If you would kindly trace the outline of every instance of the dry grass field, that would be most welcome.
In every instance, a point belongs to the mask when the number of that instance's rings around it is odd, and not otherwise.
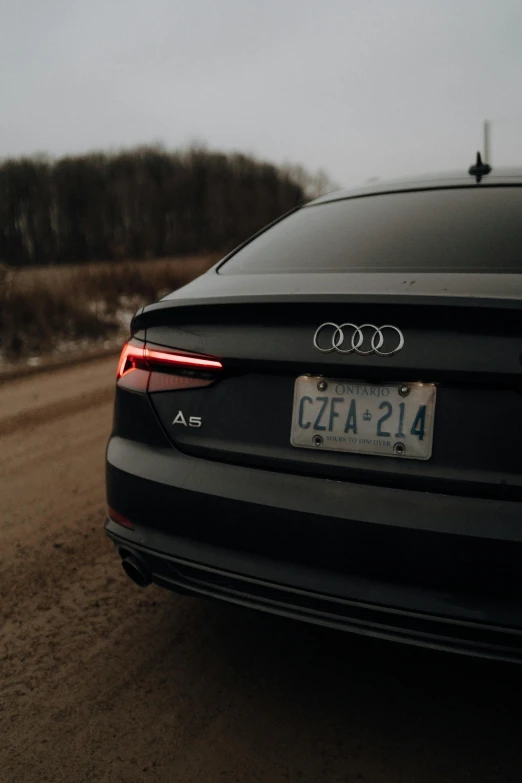
[[[67,353],[118,337],[126,328],[133,312],[147,302],[152,301],[185,284],[204,272],[220,258],[217,254],[142,261],[14,269],[0,267],[0,361],[11,363],[25,360],[46,354]]]

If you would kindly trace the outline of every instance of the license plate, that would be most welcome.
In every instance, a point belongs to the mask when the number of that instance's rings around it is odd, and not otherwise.
[[[296,379],[291,430],[291,444],[295,447],[424,460],[431,458],[436,397],[436,385],[428,383],[384,383],[380,384],[307,376],[301,376]]]

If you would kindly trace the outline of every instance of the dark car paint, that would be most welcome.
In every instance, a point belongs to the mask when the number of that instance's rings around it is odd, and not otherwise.
[[[341,303],[364,302],[369,304],[403,302],[426,305],[444,302],[447,306],[470,307],[490,306],[490,299],[496,299],[495,307],[522,308],[522,274],[492,274],[394,273],[372,273],[356,272],[321,274],[268,274],[227,276],[225,280],[218,272],[226,262],[257,237],[298,209],[305,209],[333,201],[372,196],[378,194],[457,187],[468,188],[480,188],[504,186],[522,186],[522,168],[495,171],[477,183],[474,178],[457,173],[377,183],[367,187],[345,191],[336,191],[301,206],[282,216],[236,248],[206,273],[191,283],[169,294],[159,301],[137,311],[132,330],[141,328],[144,314],[178,305],[225,303],[273,302],[286,301],[288,296],[293,296],[304,302],[337,301]]]
[[[478,184],[475,178],[465,173],[452,171],[387,180],[374,180],[368,185],[350,189],[342,189],[333,191],[309,202],[312,206],[330,201],[348,198],[356,198],[378,194],[421,190],[454,187],[472,188],[505,185],[522,185],[522,167],[495,167],[489,175],[483,177]]]
[[[144,315],[180,306],[223,304],[273,304],[288,302],[289,297],[306,304],[332,303],[343,304],[386,304],[443,305],[447,307],[490,307],[494,299],[494,307],[522,309],[522,275],[496,274],[458,274],[448,275],[433,273],[410,274],[372,273],[290,274],[279,274],[276,279],[270,274],[229,277],[219,275],[217,269],[213,269],[162,300],[139,310],[135,317],[133,328],[140,329],[145,322]]]
[[[107,451],[107,503],[134,522],[134,532],[108,521],[105,528],[123,555],[134,554],[161,585],[361,633],[508,660],[522,660],[522,610],[517,597],[521,588],[522,518],[520,511],[521,461],[517,451],[522,423],[520,389],[522,333],[518,312],[522,303],[522,275],[470,275],[337,274],[219,275],[219,265],[192,283],[138,312],[131,327],[136,336],[147,342],[221,356],[227,369],[222,381],[209,389],[145,395],[117,388],[114,427]],[[232,396],[227,416],[239,416],[242,397],[259,372],[286,386],[300,373],[349,373],[361,363],[356,357],[318,356],[311,346],[312,329],[330,309],[338,319],[347,305],[356,310],[410,318],[404,352],[393,358],[367,357],[363,367],[368,377],[412,379],[432,318],[438,339],[430,344],[433,353],[423,361],[423,380],[438,381],[440,406],[454,394],[475,386],[476,405],[487,410],[494,394],[505,394],[501,411],[516,421],[487,443],[487,458],[465,453],[454,477],[445,461],[415,464],[386,459],[327,453],[292,454],[288,444],[254,442],[243,421],[245,444],[251,438],[250,454],[241,444],[242,431],[219,424],[219,410],[226,410],[227,388]],[[172,431],[169,412],[199,400],[210,423],[208,432]],[[273,320],[283,326],[270,347],[263,327]],[[503,431],[508,433],[513,474],[501,454]],[[520,173],[499,180],[522,185]],[[455,179],[466,187],[484,187],[468,180]],[[425,181],[406,185],[411,189],[429,187]],[[260,428],[263,438],[271,437],[268,423]],[[436,185],[446,187],[455,181],[446,179]]]

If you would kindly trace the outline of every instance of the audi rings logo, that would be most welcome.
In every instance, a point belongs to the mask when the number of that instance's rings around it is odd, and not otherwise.
[[[326,322],[319,326],[314,335],[313,342],[315,348],[322,353],[329,353],[334,352],[347,355],[353,353],[363,356],[374,354],[381,356],[391,356],[399,352],[404,347],[404,335],[397,327],[387,324],[379,327],[372,324],[364,324],[360,326],[350,323],[344,323],[340,325],[330,322]]]

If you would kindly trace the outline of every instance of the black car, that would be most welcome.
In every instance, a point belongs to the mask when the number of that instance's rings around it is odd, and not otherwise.
[[[489,171],[481,165],[467,173],[388,183],[328,195],[298,208],[255,236],[194,282],[137,312],[118,366],[114,423],[107,451],[108,536],[114,541],[128,576],[142,586],[151,582],[187,594],[204,596],[358,633],[416,644],[509,660],[522,659],[522,170]]]

